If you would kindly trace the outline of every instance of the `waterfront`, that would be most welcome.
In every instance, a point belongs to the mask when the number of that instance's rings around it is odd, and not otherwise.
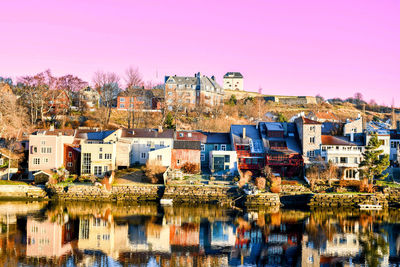
[[[400,263],[400,212],[394,209],[377,212],[361,212],[357,210],[322,209],[316,210],[294,210],[274,208],[245,210],[227,209],[212,205],[186,206],[161,206],[154,204],[71,203],[39,202],[15,202],[0,202],[0,219],[1,223],[0,244],[1,248],[0,261],[1,266],[238,266],[385,266]]]

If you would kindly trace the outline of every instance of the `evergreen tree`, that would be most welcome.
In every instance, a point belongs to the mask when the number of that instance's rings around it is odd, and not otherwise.
[[[364,153],[363,154],[364,158],[360,165],[361,169],[361,173],[362,173],[364,177],[368,178],[369,183],[372,183],[374,179],[382,179],[386,178],[389,174],[382,174],[388,168],[390,164],[389,159],[389,155],[382,155],[384,151],[379,149],[382,143],[378,138],[378,136],[375,132],[372,136],[367,145]]]
[[[168,113],[165,120],[165,127],[168,129],[175,129],[175,126],[173,122],[173,117],[171,113]]]

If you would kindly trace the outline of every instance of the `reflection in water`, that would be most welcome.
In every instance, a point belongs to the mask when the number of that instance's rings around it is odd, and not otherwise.
[[[155,205],[131,205],[88,203],[89,204],[69,203],[58,204],[50,203],[0,202],[0,265],[5,266],[27,265],[32,266],[125,266],[133,265],[152,266],[351,266],[388,266],[394,263],[399,263],[400,237],[400,212],[394,210],[370,213],[355,211],[305,211],[285,210],[278,211],[258,210],[242,212],[214,206],[188,207],[162,207]]]

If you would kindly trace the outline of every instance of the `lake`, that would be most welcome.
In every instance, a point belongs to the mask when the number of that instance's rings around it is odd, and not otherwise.
[[[1,237],[0,246],[0,266],[7,266],[256,266],[397,266],[400,262],[400,212],[396,210],[375,211],[371,212],[355,210],[302,210],[278,209],[272,210],[258,209],[246,210],[222,208],[218,206],[201,205],[196,207],[190,206],[162,206],[154,204],[138,205],[134,204],[89,203],[19,202],[0,202]]]

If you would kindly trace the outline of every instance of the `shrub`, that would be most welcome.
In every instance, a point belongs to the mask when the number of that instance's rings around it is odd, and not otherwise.
[[[293,180],[283,180],[282,182],[281,180],[281,185],[299,185],[298,181],[293,181],[295,180],[291,181]]]
[[[256,187],[260,190],[261,190],[265,189],[266,185],[266,179],[263,177],[257,177],[255,183]]]
[[[366,178],[362,180],[359,184],[359,192],[372,193],[374,192],[373,184],[368,183],[368,178],[367,180]]]
[[[271,184],[270,189],[272,193],[277,193],[281,192],[281,177],[277,177],[273,176],[271,177],[270,178]]]
[[[357,180],[343,180],[343,179],[339,181],[339,186],[342,187],[354,187],[359,188],[361,184],[361,182]]]
[[[247,171],[243,174],[244,173],[241,173],[239,181],[239,185],[240,189],[242,187],[250,181],[252,177],[252,173],[251,171]]]
[[[146,165],[144,168],[144,172],[150,183],[155,184],[159,183],[163,183],[163,174],[165,171],[165,167],[161,166],[157,161],[147,161]]]
[[[199,172],[199,168],[198,164],[187,162],[186,163],[185,162],[181,168],[182,171],[189,174],[197,174]]]

